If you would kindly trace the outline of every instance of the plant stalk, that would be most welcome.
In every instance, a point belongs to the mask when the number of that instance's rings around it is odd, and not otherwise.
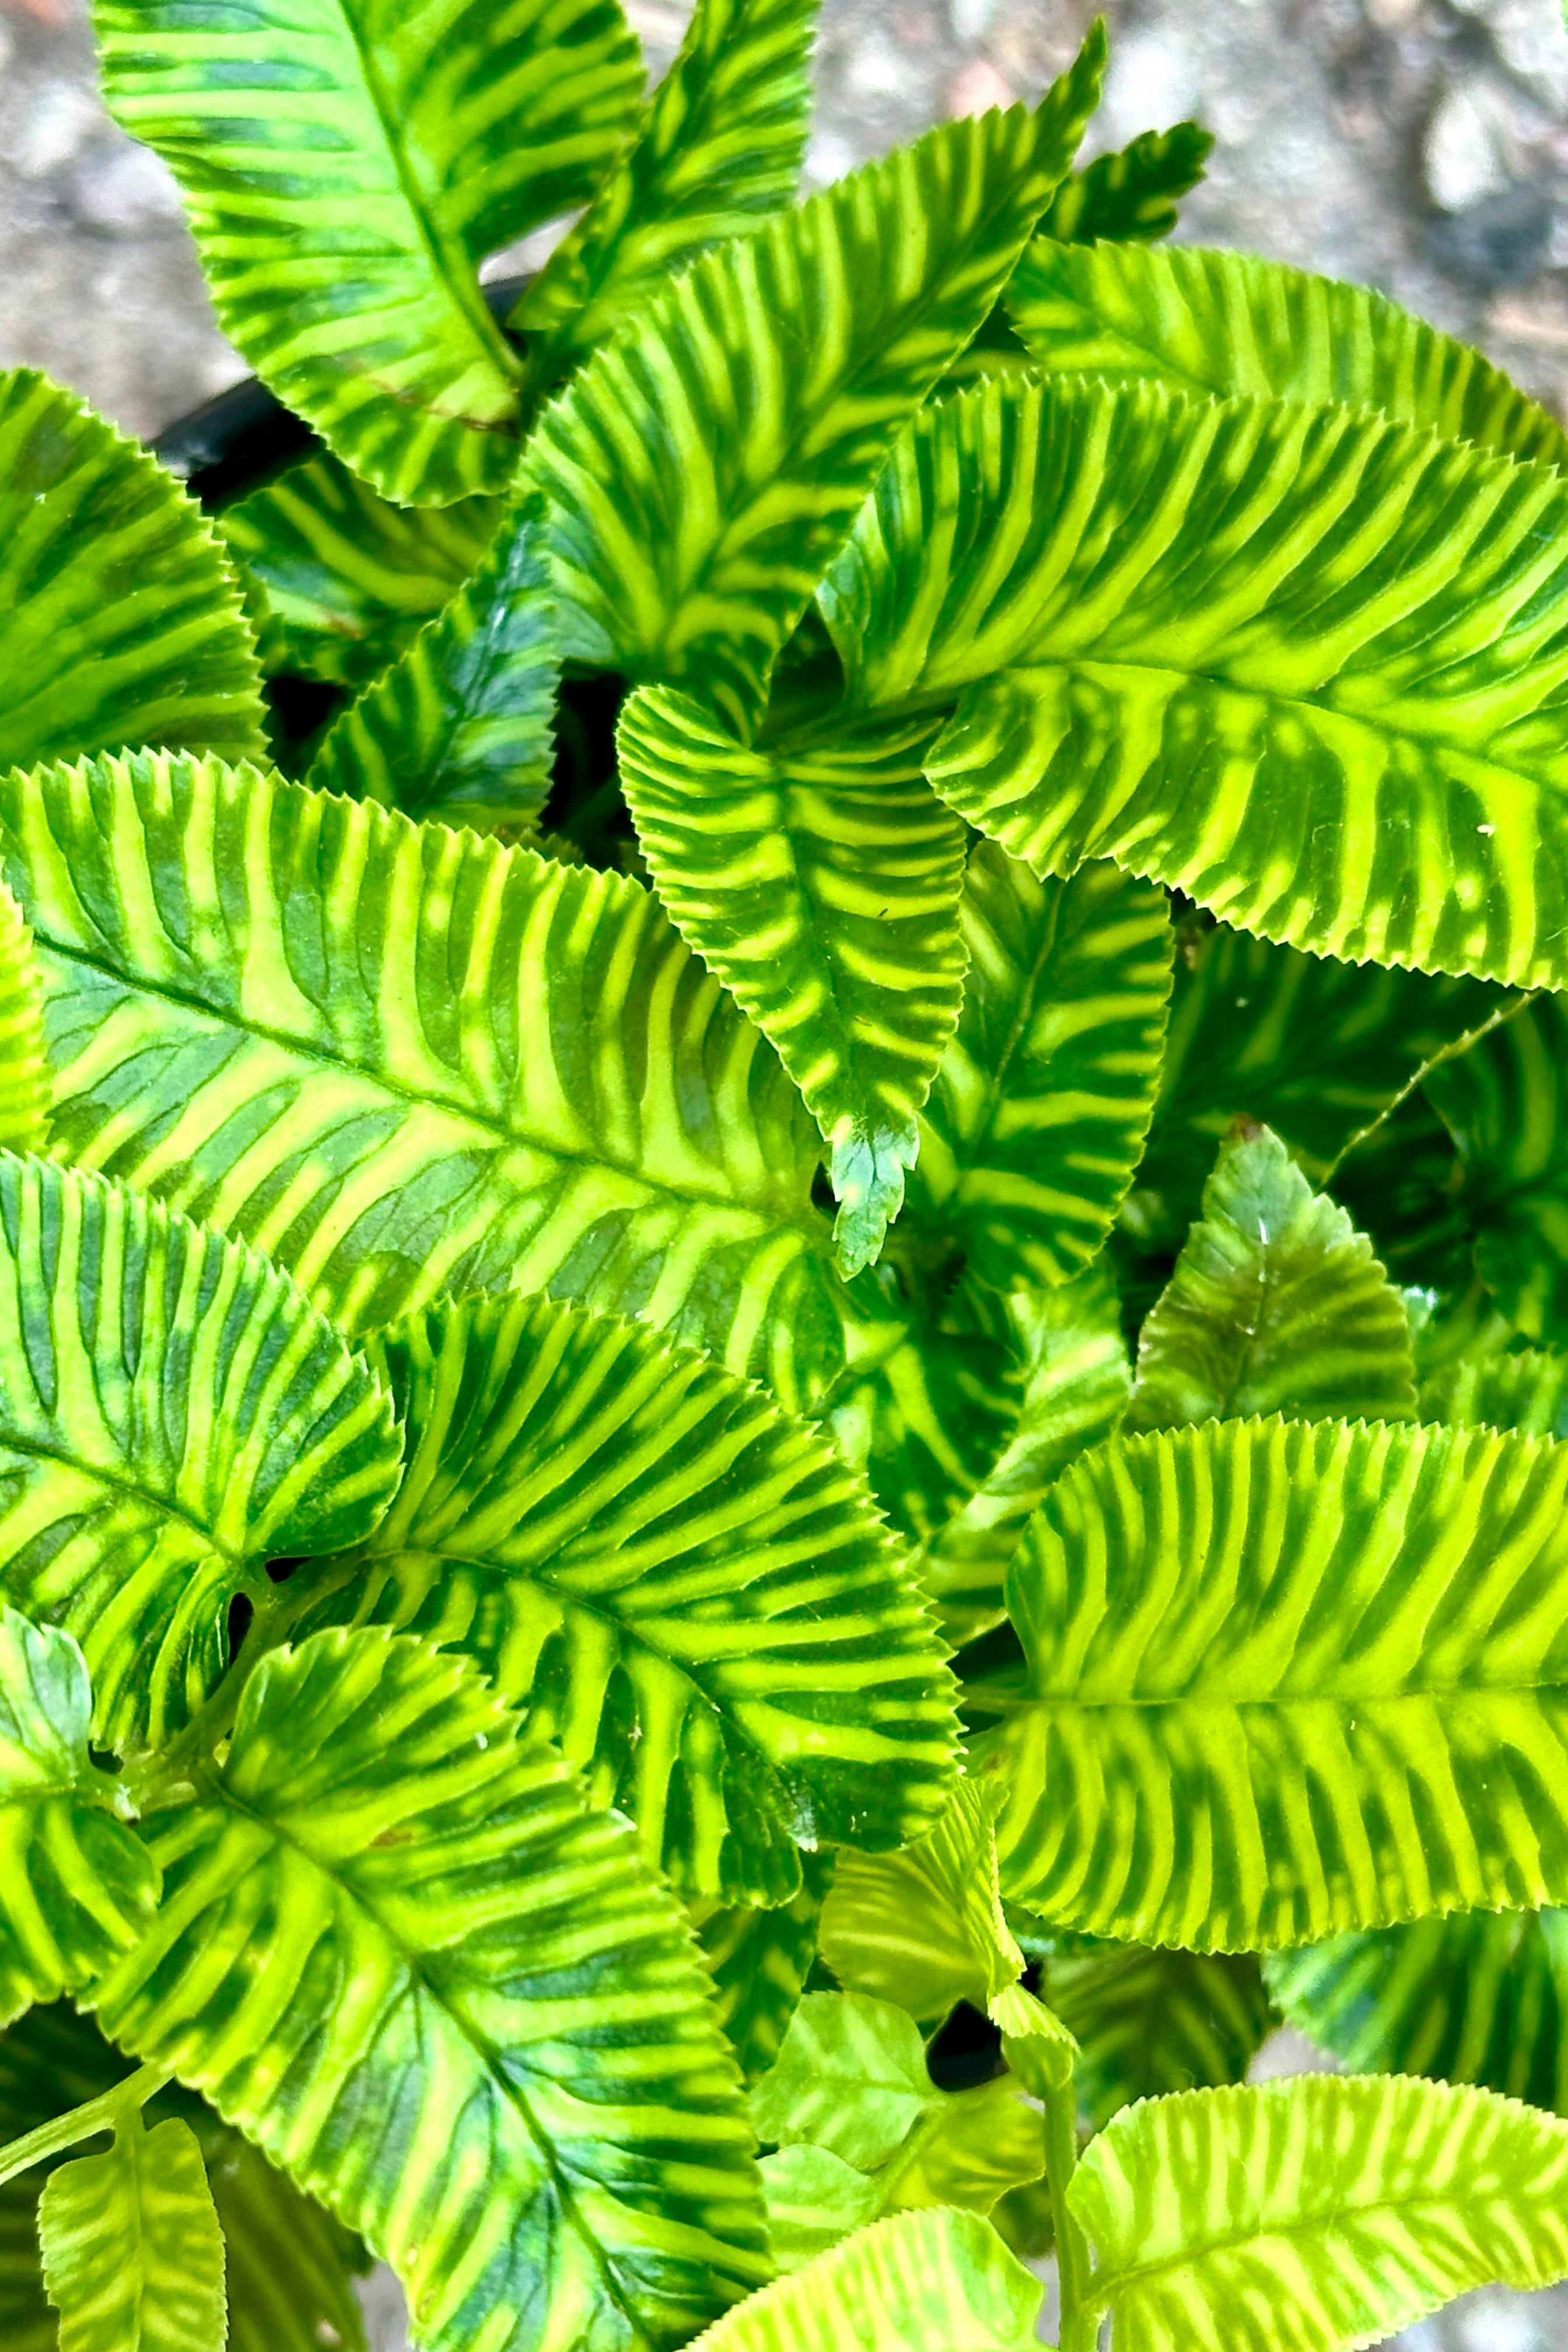
[[[112,2089],[0,2147],[0,2187],[37,2164],[100,2133],[115,2129],[127,2113],[137,2112],[172,2079],[169,2069],[146,2064]]]
[[[1070,2071],[1065,2082],[1044,2092],[1046,2172],[1055,2232],[1060,2294],[1059,2352],[1094,2352],[1097,2333],[1087,2239],[1068,2204],[1068,2189],[1079,2158],[1076,2088]]]

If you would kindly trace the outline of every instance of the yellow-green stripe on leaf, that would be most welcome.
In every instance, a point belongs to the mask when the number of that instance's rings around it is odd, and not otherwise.
[[[1150,379],[1183,393],[1360,407],[1510,456],[1557,466],[1568,463],[1568,437],[1550,413],[1518,389],[1478,352],[1412,316],[1370,288],[1342,283],[1247,254],[1130,244],[1055,243],[1042,236],[1027,247],[1005,291],[1006,310],[1037,369],[1049,375],[1082,373],[1113,384]]]
[[[1123,149],[1100,155],[1083,170],[1074,172],[1059,189],[1041,224],[1041,238],[1090,244],[1102,239],[1153,239],[1165,236],[1175,225],[1180,199],[1203,179],[1205,163],[1214,144],[1213,135],[1191,121],[1176,122],[1167,131],[1141,133]],[[1006,289],[1010,306],[1019,273]]]
[[[407,1432],[408,1467],[400,1494],[366,1549],[344,1564],[327,1608],[463,1647],[584,1773],[591,1796],[635,1820],[646,1852],[688,1890],[748,1902],[784,1902],[800,1885],[799,1845],[898,1846],[930,1826],[950,1787],[953,1689],[926,1610],[864,1486],[821,1435],[710,1360],[640,1326],[537,1298],[443,1306],[366,1343]]]
[[[0,373],[0,769],[146,743],[240,758],[260,751],[265,736],[257,664],[236,583],[214,530],[179,485],[147,454],[40,373],[19,370]]]
[[[934,732],[930,719],[836,730],[830,721],[807,736],[750,751],[686,695],[643,689],[624,709],[617,737],[622,781],[656,888],[679,931],[773,1044],[830,1148],[839,1271],[850,1277],[877,1257],[921,1141],[917,1118],[958,1016],[965,959],[957,919],[964,871],[965,829],[925,783],[921,762]]]
[[[187,2123],[172,2117],[148,2130],[134,2106],[122,2117],[107,2153],[73,2159],[50,2174],[38,2205],[38,2230],[44,2280],[50,2301],[59,2310],[59,2352],[216,2352],[227,2335],[224,2241],[195,2136]]]
[[[45,1044],[41,976],[32,953],[30,935],[15,899],[0,882],[0,1148],[17,1152],[41,1150],[47,1134],[50,1095],[50,1079]]]
[[[1050,1491],[1007,1575],[1007,1602],[1028,1657],[1017,1709],[977,1744],[973,1768],[997,1770],[1009,1792],[996,1830],[1004,1892],[1050,1921],[1098,1935],[1205,1949],[1258,1948],[1461,1908],[1541,1906],[1568,1897],[1568,1448],[1487,1430],[1270,1421],[1219,1423],[1115,1441],[1081,1458]]]
[[[158,1813],[151,1839],[164,1869],[164,1901],[139,1945],[95,1990],[92,2006],[115,2042],[143,2060],[170,2067],[395,2267],[427,2352],[468,2352],[479,2342],[518,2352],[622,2352],[629,2342],[678,2345],[767,2273],[762,2200],[738,2084],[680,1906],[639,1860],[628,1824],[588,1806],[576,1777],[547,1742],[529,1738],[468,1662],[439,1655],[419,1642],[366,1631],[326,1633],[263,1658],[246,1685],[229,1751],[188,1803]]]

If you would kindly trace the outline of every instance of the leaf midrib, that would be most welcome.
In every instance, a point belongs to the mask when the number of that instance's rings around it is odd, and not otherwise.
[[[780,1203],[765,1206],[739,1193],[652,1176],[640,1162],[574,1149],[546,1136],[519,1131],[468,1104],[432,1092],[417,1093],[376,1066],[357,1061],[343,1053],[334,1055],[321,1045],[226,1008],[216,1007],[195,992],[126,969],[76,945],[63,943],[41,928],[34,928],[35,947],[67,962],[98,971],[131,994],[154,998],[191,1012],[203,1019],[289,1053],[334,1075],[350,1074],[377,1087],[396,1101],[422,1110],[439,1109],[467,1123],[507,1149],[533,1150],[566,1165],[610,1171],[639,1181],[650,1195],[745,1213],[761,1226],[797,1231],[826,1265],[823,1229],[799,1210]]]
[[[260,1556],[234,1548],[214,1530],[156,1489],[140,1484],[133,1478],[121,1475],[62,1447],[16,1435],[0,1424],[0,1450],[17,1453],[37,1460],[57,1463],[93,1478],[110,1490],[131,1496],[154,1508],[161,1516],[189,1529],[199,1538],[205,1548],[222,1557],[229,1565],[242,1569],[249,1559]]]

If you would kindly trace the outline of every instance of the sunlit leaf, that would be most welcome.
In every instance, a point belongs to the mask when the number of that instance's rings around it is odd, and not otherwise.
[[[42,1010],[42,985],[27,929],[14,898],[0,882],[0,1148],[15,1151],[41,1150],[47,1129],[50,1087]]]
[[[38,2229],[46,2292],[60,2313],[59,2352],[222,2352],[227,2337],[223,2239],[197,2142],[188,2125],[172,2118],[148,2131],[134,2108],[121,2120],[107,2154],[76,2158],[52,2172],[38,2204]]]
[[[1145,131],[1121,150],[1103,154],[1063,183],[1041,223],[1042,238],[1091,244],[1098,239],[1152,239],[1165,236],[1175,224],[1180,200],[1204,177],[1204,164],[1214,144],[1213,135],[1193,121],[1182,121],[1163,131]],[[1009,308],[1019,283],[1016,272],[1008,290]],[[1035,285],[1037,273],[1033,268],[1026,282]]]

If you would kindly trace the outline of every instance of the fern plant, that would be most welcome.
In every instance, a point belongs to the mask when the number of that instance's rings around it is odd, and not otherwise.
[[[677,65],[650,98],[617,0],[97,2],[110,102],[175,169],[226,330],[313,436],[308,453],[210,516],[160,467],[37,374],[0,377],[0,2323],[5,2352],[363,2352],[355,2274],[389,2261],[425,2352],[1024,2352],[1055,2244],[1064,2352],[1319,2352],[1369,2344],[1476,2284],[1568,2274],[1568,447],[1556,423],[1480,359],[1373,295],[1233,255],[1161,247],[1208,142],[1189,124],[1083,167],[1103,34],[1036,104],[953,123],[802,203],[810,0],[700,0]],[[1342,2059],[1344,2074],[1248,2085],[1250,2059],[1282,2016]],[[479,263],[555,214],[577,217],[542,273],[495,308]]]

